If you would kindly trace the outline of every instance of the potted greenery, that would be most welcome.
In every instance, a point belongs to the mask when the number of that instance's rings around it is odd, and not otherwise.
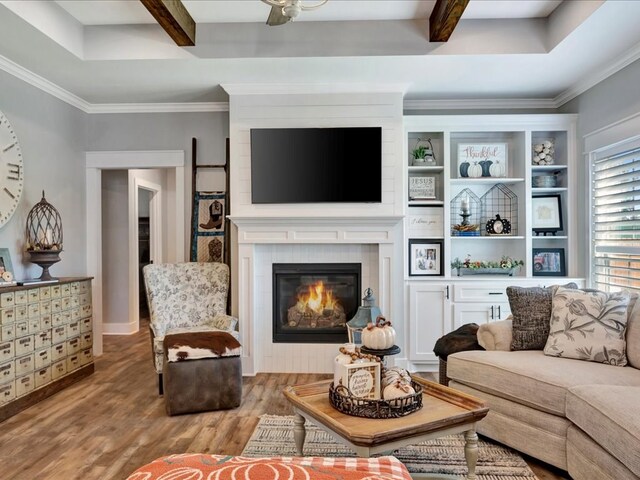
[[[454,259],[451,264],[451,267],[457,269],[457,276],[480,274],[495,274],[512,276],[518,268],[524,265],[524,260],[517,260],[510,257],[504,256],[498,261],[472,261],[469,254],[463,262],[458,258]]]
[[[415,148],[411,151],[411,155],[413,159],[412,166],[418,166],[433,165],[435,161],[435,156],[433,151],[433,147],[430,139],[426,140],[427,146],[420,143],[424,141],[419,139]]]

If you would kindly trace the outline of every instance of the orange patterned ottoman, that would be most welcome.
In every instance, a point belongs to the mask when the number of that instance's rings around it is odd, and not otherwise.
[[[198,454],[179,454],[160,458],[140,468],[130,475],[127,480],[161,480],[165,479],[178,480],[248,480],[273,480],[285,478],[289,480],[338,480],[411,480],[410,474],[402,463],[392,455],[374,458],[286,457],[256,458]]]

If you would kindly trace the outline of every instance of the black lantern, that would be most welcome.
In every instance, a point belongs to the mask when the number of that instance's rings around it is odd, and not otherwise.
[[[348,335],[349,343],[361,344],[361,336],[362,330],[366,327],[368,323],[375,323],[377,317],[382,315],[380,309],[375,304],[375,298],[371,288],[367,288],[365,291],[365,296],[363,299],[363,305],[359,307],[353,318],[346,323],[348,331]]]
[[[44,281],[49,281],[56,279],[49,274],[49,267],[54,264],[60,261],[59,253],[62,251],[63,241],[63,232],[61,219],[60,215],[53,205],[47,202],[43,191],[42,200],[35,205],[28,214],[26,225],[26,249],[30,257],[29,261],[40,266],[43,270],[39,280]]]

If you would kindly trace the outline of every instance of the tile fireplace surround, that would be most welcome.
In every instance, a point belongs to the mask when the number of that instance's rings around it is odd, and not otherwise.
[[[338,344],[289,344],[272,342],[272,263],[339,262],[362,264],[362,288],[369,286],[374,289],[381,310],[390,317],[401,318],[403,301],[402,276],[401,221],[403,217],[309,219],[295,218],[245,218],[230,217],[238,228],[238,289],[237,293],[239,324],[243,346],[243,375],[253,375],[260,372],[309,373],[332,373],[332,361],[336,354]],[[400,342],[403,335],[403,325],[397,325]]]

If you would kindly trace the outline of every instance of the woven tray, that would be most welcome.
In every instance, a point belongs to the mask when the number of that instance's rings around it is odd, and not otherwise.
[[[353,396],[350,392],[348,388],[342,385],[335,387],[332,381],[329,390],[329,399],[332,406],[343,413],[354,416],[379,419],[394,418],[405,416],[422,408],[422,387],[417,383],[412,381],[411,384],[416,393],[404,397],[388,400],[372,400]]]

